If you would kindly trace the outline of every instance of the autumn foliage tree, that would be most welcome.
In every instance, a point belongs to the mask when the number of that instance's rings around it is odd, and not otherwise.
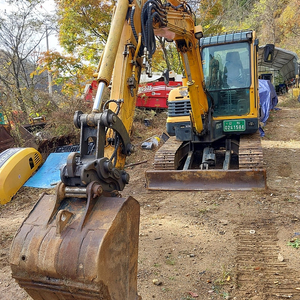
[[[300,0],[290,0],[283,10],[278,20],[278,25],[280,29],[281,35],[281,47],[288,49],[297,53],[298,57],[300,57],[300,49],[299,45],[300,35]]]
[[[108,36],[113,8],[115,1],[85,0],[55,0],[57,6],[60,44],[68,54],[60,56],[56,53],[47,53],[42,60],[44,68],[48,65],[57,83],[63,83],[63,90],[78,95],[82,89],[80,85],[92,79],[91,74],[91,69],[95,68]],[[274,43],[278,46],[287,46],[296,49],[295,38],[299,33],[299,17],[299,0],[254,0],[205,0],[201,1],[189,0],[188,4],[192,7],[198,24],[202,24],[204,35],[215,34],[228,31],[247,29],[252,29],[256,30],[261,43]],[[161,71],[166,68],[181,72],[182,68],[180,60],[175,46],[168,43],[162,38],[157,38],[157,52],[153,56],[154,71]]]
[[[42,73],[47,70],[51,72],[53,83],[61,87],[61,91],[68,96],[81,96],[84,90],[85,85],[87,81],[93,78],[94,67],[88,64],[84,64],[80,58],[68,55],[63,55],[58,52],[47,52],[39,59],[39,67],[38,72]]]
[[[53,83],[61,86],[63,93],[68,96],[82,96],[85,85],[93,80],[93,75],[105,45],[109,32],[113,6],[115,5],[113,1],[88,0],[55,0],[57,7],[59,34],[59,41],[64,50],[64,54],[57,52],[45,52],[39,61],[40,65],[38,72],[50,71],[53,78]]]
[[[197,22],[202,26],[204,34],[206,35],[219,33],[223,31],[223,18],[225,11],[222,0],[204,0],[199,3],[198,8],[196,12],[197,18]]]

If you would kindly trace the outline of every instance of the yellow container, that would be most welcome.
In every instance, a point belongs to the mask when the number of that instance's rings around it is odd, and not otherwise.
[[[293,88],[293,98],[298,98],[298,97],[300,94],[300,88]]]
[[[32,148],[10,148],[1,153],[0,154],[0,204],[4,204],[10,201],[11,199],[29,178],[37,169],[42,162],[42,156],[36,149]]]

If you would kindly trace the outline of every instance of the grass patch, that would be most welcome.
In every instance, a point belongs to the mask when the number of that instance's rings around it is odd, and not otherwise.
[[[288,244],[287,245],[292,247],[296,249],[298,249],[300,246],[300,241],[297,237],[295,240],[288,242]]]
[[[175,265],[176,264],[175,259],[171,256],[167,256],[166,259],[165,263],[168,265]]]
[[[222,266],[222,271],[219,278],[215,280],[213,285],[212,287],[215,293],[219,294],[221,296],[225,299],[229,297],[229,292],[223,287],[226,285],[232,284],[232,279],[231,270],[229,270],[224,266]]]

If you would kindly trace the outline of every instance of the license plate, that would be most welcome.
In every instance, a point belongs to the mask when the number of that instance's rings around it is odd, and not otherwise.
[[[224,120],[223,123],[223,131],[226,132],[242,131],[246,131],[245,120]]]

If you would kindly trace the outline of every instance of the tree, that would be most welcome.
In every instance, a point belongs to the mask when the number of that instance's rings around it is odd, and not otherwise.
[[[255,29],[260,39],[260,44],[264,44],[271,43],[280,46],[282,39],[282,30],[279,25],[280,16],[281,16],[286,7],[290,5],[287,0],[258,0],[253,4],[253,8],[250,12],[244,23],[249,28]]]
[[[116,1],[96,0],[55,0],[58,10],[59,38],[61,46],[70,54],[81,58],[92,63],[97,64],[100,56],[101,50],[103,50],[105,44],[108,36],[110,27],[112,12],[115,2]]]
[[[23,112],[27,112],[28,108],[25,101],[33,101],[33,91],[36,83],[35,78],[30,75],[37,65],[37,59],[39,51],[39,46],[45,35],[45,31],[42,26],[44,21],[38,18],[36,14],[37,6],[42,2],[37,0],[27,1],[8,1],[12,5],[8,11],[4,10],[0,19],[1,23],[0,28],[0,81],[2,86],[3,92],[10,101],[12,107],[19,106]],[[13,101],[16,99],[16,103]]]
[[[87,80],[91,80],[93,77],[94,67],[91,65],[87,65],[83,63],[81,59],[70,55],[63,55],[57,52],[45,52],[41,57],[39,61],[39,73],[43,73],[46,69],[47,70],[51,71],[54,83],[62,87],[62,91],[65,95],[70,96],[78,96],[82,95]]]
[[[165,38],[161,37],[157,37],[157,49],[153,56],[152,61],[153,59],[153,68],[155,71],[162,72],[166,69],[170,70],[174,70],[177,74],[181,74],[183,71],[183,67],[180,56],[176,48],[175,43],[171,42],[173,43],[168,42]]]
[[[59,35],[60,44],[67,53],[63,54],[56,52],[44,52],[39,61],[40,66],[35,74],[40,74],[46,70],[50,71],[54,79],[54,83],[62,86],[62,91],[65,95],[72,96],[81,96],[86,83],[91,81],[102,52],[106,43],[109,32],[114,1],[86,0],[55,0],[57,7]]]
[[[203,31],[205,35],[213,34],[222,32],[223,30],[223,26],[222,22],[225,10],[222,0],[204,0],[200,2],[198,10],[196,13],[197,17],[197,20],[200,25],[202,25]]]
[[[297,53],[298,57],[300,57],[299,41],[300,37],[300,0],[291,0],[288,4],[284,9],[282,13],[279,18],[278,23],[279,27],[281,30],[281,34],[282,38],[281,47],[288,49]]]

